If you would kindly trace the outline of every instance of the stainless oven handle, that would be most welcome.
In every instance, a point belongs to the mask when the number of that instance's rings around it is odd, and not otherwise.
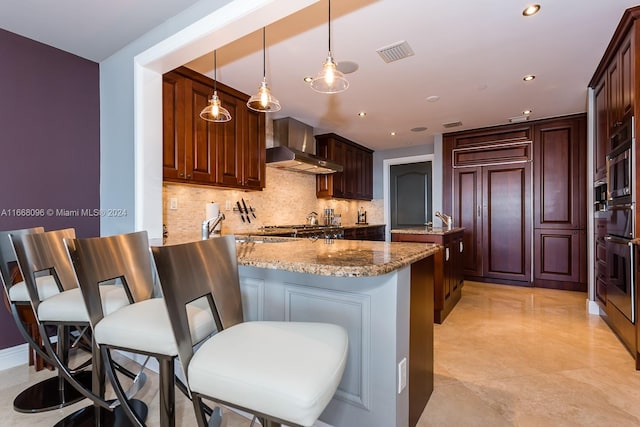
[[[611,160],[609,156],[606,156],[606,198],[607,202],[612,200],[611,193],[611,181],[610,168]]]
[[[635,263],[635,249],[634,244],[631,240],[628,244],[630,249],[630,283],[631,305],[631,322],[635,325],[635,316],[636,312],[635,305],[635,268],[636,270]]]
[[[621,238],[613,236],[607,236],[606,235],[605,240],[612,243],[621,244],[628,245],[626,244],[631,244],[631,241],[628,239]]]

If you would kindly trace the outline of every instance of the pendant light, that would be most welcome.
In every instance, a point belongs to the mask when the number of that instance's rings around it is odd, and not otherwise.
[[[280,110],[281,106],[278,100],[272,95],[270,90],[267,85],[266,78],[266,56],[265,33],[265,27],[263,27],[263,79],[257,93],[248,100],[247,105],[250,109],[260,112],[275,112]]]
[[[217,94],[217,75],[216,50],[214,50],[214,92],[210,100],[209,105],[204,108],[200,113],[200,117],[205,120],[213,122],[227,122],[231,120],[231,116],[228,110],[221,105],[221,102]]]
[[[311,88],[316,91],[322,93],[337,93],[345,91],[348,87],[349,83],[342,72],[337,69],[337,65],[332,56],[331,47],[331,0],[329,0],[328,15],[328,44],[329,48],[328,55],[324,63],[322,69],[311,82]]]

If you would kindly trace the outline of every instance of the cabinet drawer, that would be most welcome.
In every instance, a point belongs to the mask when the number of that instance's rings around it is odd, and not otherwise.
[[[605,263],[606,261],[606,247],[604,243],[604,241],[597,241],[595,247],[596,261]]]

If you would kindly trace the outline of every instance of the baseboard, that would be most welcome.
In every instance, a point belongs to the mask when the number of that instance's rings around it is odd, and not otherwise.
[[[599,315],[602,313],[599,304],[595,301],[591,300],[587,300],[587,312],[590,314],[595,315]]]
[[[24,343],[16,346],[0,350],[0,371],[12,368],[17,366],[24,365],[28,364],[29,350],[28,344]]]

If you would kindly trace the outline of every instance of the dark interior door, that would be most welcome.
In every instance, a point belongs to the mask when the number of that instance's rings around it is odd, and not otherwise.
[[[394,165],[390,166],[390,197],[391,229],[422,226],[428,222],[432,221],[432,193],[431,162],[420,162],[407,164]]]

